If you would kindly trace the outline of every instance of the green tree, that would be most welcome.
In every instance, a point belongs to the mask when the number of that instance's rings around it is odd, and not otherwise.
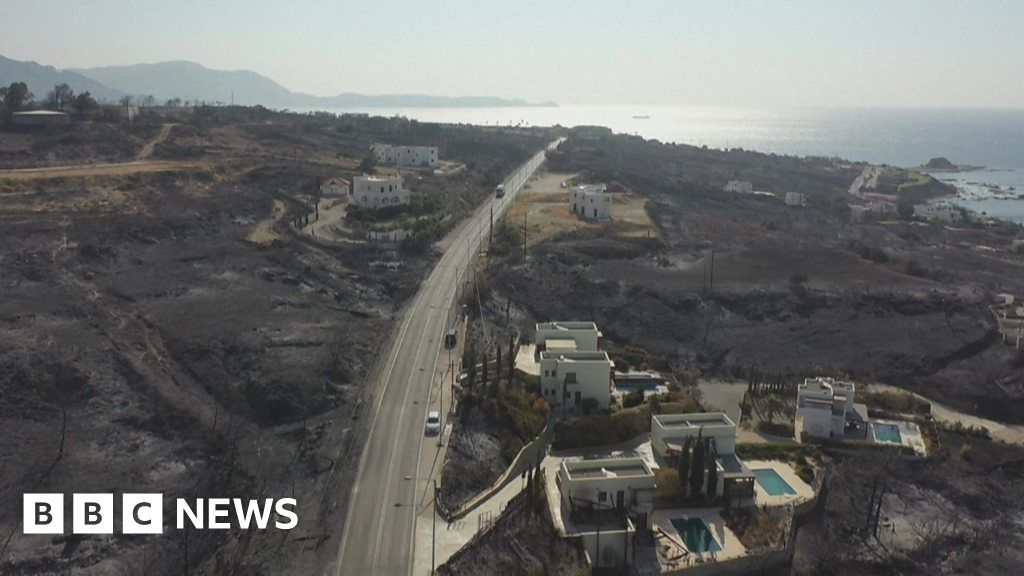
[[[780,398],[773,393],[768,396],[765,401],[765,416],[770,424],[773,422],[774,417],[780,413],[782,409],[782,402]]]
[[[706,440],[707,446],[707,495],[710,500],[717,496],[717,484],[718,480],[717,465],[717,451],[712,437]]]
[[[372,152],[370,152],[362,159],[359,165],[359,170],[364,174],[371,175],[375,172],[377,161],[376,155]]]
[[[65,83],[62,83],[55,86],[53,90],[47,93],[46,100],[47,105],[57,109],[63,111],[65,106],[72,103],[74,96],[73,90]]]
[[[5,108],[10,112],[16,112],[21,110],[31,104],[34,96],[29,90],[27,84],[23,82],[14,82],[6,87],[0,88],[0,92]]]
[[[683,444],[678,464],[678,474],[680,481],[680,487],[681,495],[685,497],[687,492],[686,488],[690,472],[691,460],[691,455],[692,437],[687,437]]]
[[[76,95],[72,103],[73,108],[80,114],[86,114],[98,108],[98,104],[95,99],[91,96],[90,92],[87,91]]]
[[[704,476],[705,468],[704,445],[702,433],[702,429],[699,431],[693,446],[689,472],[689,481],[690,495],[693,496],[703,493]]]

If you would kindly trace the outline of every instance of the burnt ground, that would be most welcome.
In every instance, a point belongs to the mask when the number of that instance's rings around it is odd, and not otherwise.
[[[525,505],[499,516],[493,529],[484,535],[469,548],[465,548],[438,568],[437,573],[444,576],[480,576],[497,574],[523,576],[542,574],[565,576],[573,576],[586,572],[587,568],[582,549],[557,535],[546,509],[536,512]]]
[[[598,181],[603,175],[652,200],[647,209],[661,230],[657,238],[626,238],[609,233],[600,223],[557,236],[532,247],[526,263],[514,258],[497,261],[490,267],[494,286],[525,312],[524,319],[594,319],[610,341],[639,346],[668,358],[675,367],[695,370],[705,375],[744,377],[752,367],[792,375],[826,373],[905,386],[948,404],[998,420],[1021,422],[1024,417],[1024,384],[1012,349],[1001,344],[988,306],[994,291],[1024,292],[1024,260],[1007,249],[1018,227],[971,228],[899,221],[854,223],[848,219],[846,190],[860,169],[848,163],[696,149],[611,136],[569,140],[552,159],[552,170],[576,171]],[[788,208],[776,199],[721,193],[718,180],[754,174],[756,169],[770,183],[802,170],[789,189],[803,187],[812,198],[806,208]],[[705,156],[707,164],[693,168]]]
[[[966,574],[991,575],[1019,573],[1024,563],[1024,502],[1023,449],[948,433],[941,434],[942,450],[926,460],[908,460],[862,455],[842,461],[831,473],[825,513],[800,529],[793,574],[857,575],[888,574]],[[867,506],[875,489],[882,493],[877,534],[871,527]]]
[[[15,574],[178,574],[188,565],[190,573],[285,574],[318,572],[335,559],[350,485],[363,444],[375,361],[388,342],[396,314],[433,262],[432,252],[408,254],[367,245],[326,246],[297,235],[287,223],[305,211],[303,187],[326,171],[353,164],[356,158],[322,158],[313,143],[293,158],[202,151],[207,142],[176,141],[177,150],[194,146],[210,168],[181,172],[0,183],[0,438],[0,573]],[[173,524],[173,497],[296,497],[300,525],[293,531],[179,531],[169,527],[162,536],[22,536],[21,495],[27,492],[163,492],[166,523]],[[459,195],[444,198],[445,207],[457,215],[459,206],[490,194],[481,175],[459,175]],[[488,133],[495,150],[516,150],[524,157],[548,136]],[[187,130],[232,130],[230,120],[213,119]],[[370,266],[379,259],[401,259],[399,271],[378,272]],[[261,140],[244,141],[240,129],[231,141],[241,149],[259,149]],[[285,116],[274,115],[276,131],[298,130]],[[324,138],[344,143],[346,135],[325,129]],[[260,242],[250,240],[261,225],[268,231]],[[478,162],[486,165],[488,150],[483,147]],[[23,137],[0,132],[0,140]],[[153,156],[168,155],[160,145]],[[279,203],[286,214],[274,215]]]

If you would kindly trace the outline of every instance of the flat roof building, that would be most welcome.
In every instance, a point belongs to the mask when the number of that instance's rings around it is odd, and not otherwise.
[[[589,398],[595,399],[598,409],[608,409],[611,397],[611,375],[615,364],[604,351],[542,351],[540,355],[541,393],[552,407],[560,407],[563,412],[568,411],[576,412],[581,409],[584,401]]]
[[[726,414],[719,412],[705,413],[675,414],[652,414],[651,443],[654,451],[667,459],[678,458],[684,452],[688,440],[694,443],[698,437],[702,440],[710,439],[716,454],[717,483],[715,493],[729,499],[753,499],[755,475],[735,454],[736,434],[736,426]]]
[[[865,405],[855,403],[855,388],[854,384],[825,377],[807,378],[798,386],[795,422],[795,432],[798,442],[803,434],[823,438],[844,438],[848,436],[860,438],[866,437],[867,409]]]
[[[11,115],[11,121],[13,125],[27,127],[40,127],[63,126],[70,124],[70,117],[67,113],[63,112],[47,110],[34,110],[32,111],[13,112]]]
[[[594,351],[598,350],[602,335],[595,322],[575,321],[555,321],[535,324],[535,342],[539,350],[549,349],[553,345],[557,348],[565,349],[566,344],[553,343],[549,346],[549,341],[563,341],[570,340],[575,343],[575,350],[582,351]]]

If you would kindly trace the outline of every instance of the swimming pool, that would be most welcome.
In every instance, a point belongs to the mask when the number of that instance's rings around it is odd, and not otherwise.
[[[659,385],[656,381],[639,381],[635,382],[615,382],[615,388],[619,390],[632,392],[634,391],[641,390],[645,392],[652,392],[656,391]]]
[[[898,444],[902,444],[902,438],[899,427],[894,424],[874,422],[871,424],[874,436],[874,437],[877,442],[882,442]]]
[[[714,538],[710,529],[704,520],[698,517],[680,517],[678,518],[672,518],[670,521],[682,538],[688,550],[694,553],[717,552],[721,551],[721,547]]]
[[[773,496],[796,495],[797,493],[779,474],[776,470],[769,468],[767,469],[756,469],[752,470],[755,476],[757,482],[768,495]]]

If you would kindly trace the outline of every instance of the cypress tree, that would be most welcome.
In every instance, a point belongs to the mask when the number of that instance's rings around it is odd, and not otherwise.
[[[692,455],[689,473],[690,471],[689,485],[691,497],[703,493],[703,484],[705,468],[704,460],[702,429],[699,432],[693,447]]]
[[[710,500],[717,496],[717,482],[718,478],[717,467],[717,451],[712,438],[707,438],[707,461],[708,465],[707,488],[707,495]]]

